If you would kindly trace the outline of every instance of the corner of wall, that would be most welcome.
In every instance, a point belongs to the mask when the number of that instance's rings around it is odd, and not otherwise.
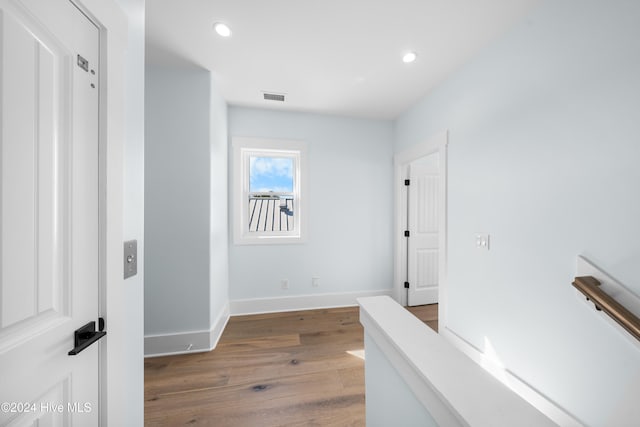
[[[145,358],[172,355],[206,352],[213,350],[217,345],[221,337],[225,327],[230,317],[230,307],[228,302],[227,302],[213,323],[212,327],[208,330],[172,333],[145,336],[144,341],[144,354]]]
[[[209,264],[210,276],[210,300],[209,307],[212,330],[211,343],[214,348],[227,320],[220,326],[221,316],[229,318],[229,254],[228,207],[229,203],[228,184],[228,107],[224,99],[220,94],[214,76],[211,74],[209,91],[210,115],[209,123],[210,141],[210,165],[209,169],[210,185],[210,260]]]

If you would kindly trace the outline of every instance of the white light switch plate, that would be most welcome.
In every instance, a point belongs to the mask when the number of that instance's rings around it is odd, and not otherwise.
[[[478,249],[482,249],[489,250],[489,247],[490,237],[488,233],[476,233],[476,246]]]

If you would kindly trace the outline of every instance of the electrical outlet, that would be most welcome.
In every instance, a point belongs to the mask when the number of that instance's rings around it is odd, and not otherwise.
[[[318,277],[313,277],[312,280],[312,287],[319,287],[320,283],[319,284],[320,278]]]
[[[290,289],[289,288],[289,283],[288,279],[283,279],[281,282],[281,289],[286,290]]]

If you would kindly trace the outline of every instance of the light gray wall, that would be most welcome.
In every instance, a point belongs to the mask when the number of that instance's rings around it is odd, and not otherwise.
[[[235,136],[301,140],[308,142],[309,174],[309,239],[305,244],[251,246],[230,244],[230,296],[231,300],[391,289],[392,282],[392,122],[355,119],[304,113],[294,113],[236,107],[229,107],[229,132],[231,138]],[[311,288],[311,277],[320,277],[320,287]],[[289,279],[289,290],[284,292],[281,288],[281,279]]]
[[[444,129],[450,129],[448,210],[449,266],[449,327],[482,351],[490,344],[503,365],[588,425],[607,425],[627,388],[640,378],[640,352],[580,301],[571,286],[577,255],[582,254],[640,294],[640,202],[638,186],[640,182],[640,42],[640,3],[634,1],[550,0],[511,33],[485,51],[396,121],[395,152],[424,141]],[[489,253],[475,249],[475,232],[489,232],[492,238]]]
[[[212,86],[210,104],[210,202],[210,318],[210,324],[214,325],[218,318],[224,311],[229,300],[228,214],[228,183],[227,179],[228,171],[228,151],[227,106],[226,101],[221,97],[214,80]]]
[[[211,165],[210,112],[211,77],[209,71],[192,68],[166,68],[147,64],[146,77],[145,218],[145,266],[145,334],[150,335],[207,330],[210,326],[210,169]]]
[[[110,404],[117,407],[121,420],[126,420],[128,426],[139,426],[143,424],[144,397],[143,337],[144,333],[143,315],[144,259],[144,67],[145,45],[144,39],[145,27],[144,0],[116,0],[127,16],[129,24],[128,43],[125,55],[125,122],[123,212],[124,240],[138,239],[138,274],[123,283],[124,293],[121,303],[124,307],[125,318],[119,320],[126,328],[127,334],[117,338],[125,341],[118,345],[127,352],[121,355],[123,375],[108,377],[114,389],[126,390],[126,397]],[[109,340],[115,339],[110,335]]]

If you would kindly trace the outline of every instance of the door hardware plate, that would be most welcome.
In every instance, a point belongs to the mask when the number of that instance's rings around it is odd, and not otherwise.
[[[89,63],[87,59],[78,54],[77,57],[77,65],[85,71],[88,72],[89,70]]]
[[[124,255],[123,259],[124,265],[124,279],[126,279],[137,274],[137,240],[131,240],[124,243]]]

